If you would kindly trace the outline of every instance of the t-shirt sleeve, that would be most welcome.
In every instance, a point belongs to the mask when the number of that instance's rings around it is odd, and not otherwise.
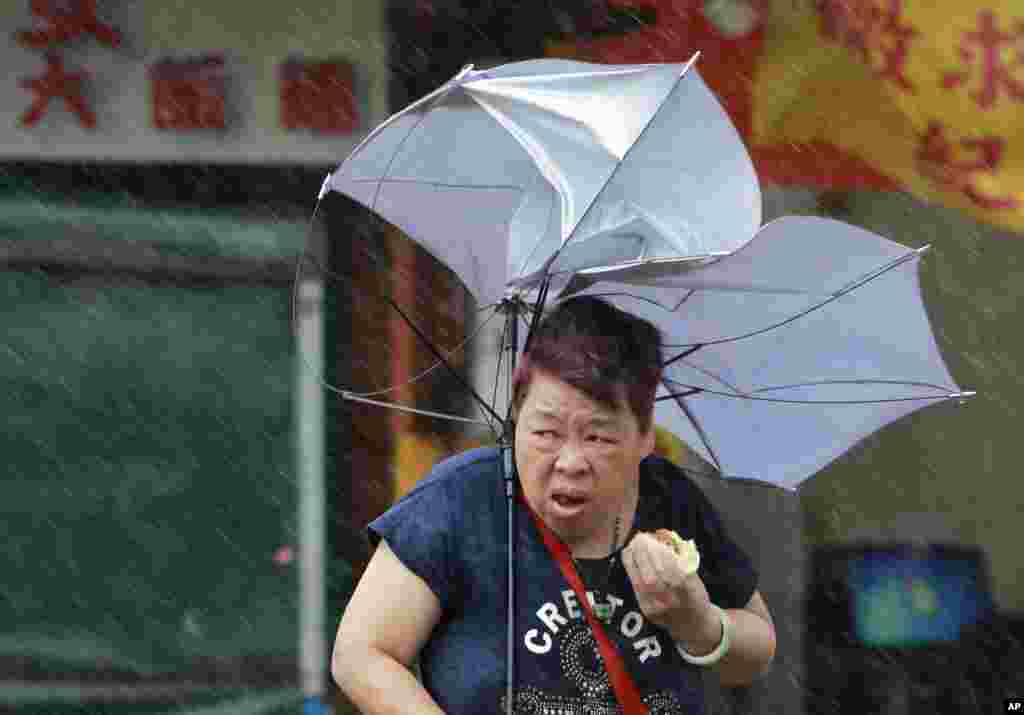
[[[701,557],[699,572],[712,602],[723,608],[744,608],[757,588],[759,576],[756,568],[747,554],[729,535],[723,521],[715,508],[701,490],[690,481],[690,492],[687,496],[691,501],[694,533]]]
[[[455,586],[455,560],[454,546],[457,542],[453,530],[452,508],[446,483],[438,481],[422,484],[400,499],[383,514],[368,525],[368,536],[373,547],[377,547],[382,538],[402,563],[425,582],[439,599],[443,609],[451,602]]]

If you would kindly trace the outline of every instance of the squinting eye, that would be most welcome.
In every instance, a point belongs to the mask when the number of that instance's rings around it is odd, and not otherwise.
[[[543,430],[539,431],[534,431],[534,435],[539,437],[546,438],[554,436],[554,432],[549,430]]]

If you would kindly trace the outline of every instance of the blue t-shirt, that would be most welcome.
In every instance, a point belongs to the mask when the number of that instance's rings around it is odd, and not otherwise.
[[[507,508],[500,450],[494,448],[475,449],[440,462],[414,489],[368,526],[373,545],[383,537],[400,561],[427,583],[440,600],[442,617],[419,655],[424,686],[448,715],[504,713],[507,627]],[[546,713],[617,713],[619,708],[590,629],[575,596],[522,504],[517,503],[515,712]],[[579,560],[579,571],[590,597],[615,608],[606,631],[624,661],[652,715],[702,713],[705,709],[701,669],[682,661],[668,632],[644,619],[629,579],[617,558],[609,576],[608,560]],[[652,455],[641,463],[640,499],[634,531],[675,530],[683,539],[694,539],[701,554],[700,574],[714,603],[723,608],[744,608],[757,586],[757,573],[749,559],[727,535],[716,512],[701,491],[672,463]]]

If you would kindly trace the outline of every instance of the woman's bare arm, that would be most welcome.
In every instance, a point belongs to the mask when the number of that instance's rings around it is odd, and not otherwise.
[[[439,620],[441,613],[440,601],[428,585],[401,562],[385,542],[381,541],[346,608],[338,629],[332,659],[332,675],[344,693],[363,714],[374,715],[443,713],[440,708],[411,672],[411,665]]]

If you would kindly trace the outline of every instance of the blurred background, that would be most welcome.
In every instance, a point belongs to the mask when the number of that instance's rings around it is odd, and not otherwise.
[[[434,288],[421,313],[435,335],[454,340],[466,333],[473,307],[447,273],[397,231],[353,205],[324,221],[312,217],[322,180],[377,123],[472,63],[482,66],[545,55],[608,63],[682,61],[701,50],[700,71],[741,131],[763,184],[765,221],[790,213],[836,217],[914,248],[929,244],[920,281],[940,347],[958,384],[979,394],[964,406],[925,410],[874,435],[792,493],[752,480],[722,480],[668,433],[659,434],[659,450],[689,468],[758,564],[780,639],[773,672],[749,689],[713,692],[711,710],[724,713],[998,712],[1006,696],[1024,696],[1024,588],[1017,542],[1024,491],[1018,460],[1024,341],[1015,312],[1024,286],[1024,10],[1010,0],[916,4],[892,0],[680,0],[413,1],[143,4],[109,0],[0,0],[3,21],[0,120],[0,458],[0,713],[310,713],[351,711],[329,682],[328,661],[337,620],[368,555],[362,528],[419,480],[435,460],[479,441],[438,421],[343,401],[320,382],[345,382],[355,371],[397,383],[416,373],[412,340],[381,301],[356,302],[351,284],[296,280],[296,257],[308,249],[336,274],[354,275],[363,295],[403,288],[379,283],[344,243],[323,241],[325,230],[375,235],[388,264],[428,276]],[[440,378],[407,387],[405,397],[435,406],[454,399]],[[353,362],[351,345],[388,342],[388,360],[370,365]]]

